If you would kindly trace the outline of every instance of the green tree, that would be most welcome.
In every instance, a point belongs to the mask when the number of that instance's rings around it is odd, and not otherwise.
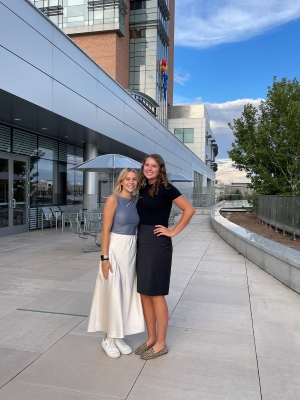
[[[300,195],[300,86],[296,77],[292,81],[285,78],[278,82],[274,77],[272,87],[268,87],[267,98],[261,102],[257,110],[251,103],[245,106],[240,118],[236,119],[229,125],[233,132],[235,139],[231,149],[228,153],[237,169],[246,171],[247,177],[251,179],[249,186],[258,194],[285,194]]]

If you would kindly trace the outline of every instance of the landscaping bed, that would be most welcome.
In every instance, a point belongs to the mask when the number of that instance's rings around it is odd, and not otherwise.
[[[226,218],[233,223],[259,235],[294,249],[300,251],[300,239],[298,236],[296,240],[292,240],[292,235],[290,234],[283,235],[282,231],[276,232],[274,228],[272,230],[269,226],[262,224],[260,220],[253,214],[246,212],[227,212],[229,211],[222,212],[221,210],[221,215]]]

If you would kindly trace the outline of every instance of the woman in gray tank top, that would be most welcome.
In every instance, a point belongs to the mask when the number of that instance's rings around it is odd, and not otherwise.
[[[129,354],[133,351],[123,340],[124,336],[144,332],[144,320],[140,296],[137,292],[136,271],[136,230],[139,223],[139,218],[136,208],[137,198],[132,195],[138,184],[137,171],[126,167],[120,174],[115,187],[113,195],[109,196],[105,204],[103,214],[102,239],[102,251],[101,260],[95,286],[88,325],[88,332],[104,331],[106,334],[102,342],[102,346],[108,356],[117,359],[121,354]]]

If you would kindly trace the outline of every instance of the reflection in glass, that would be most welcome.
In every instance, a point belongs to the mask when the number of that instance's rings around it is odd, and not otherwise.
[[[79,204],[83,203],[83,172],[81,171],[75,171],[75,175],[74,194],[74,200],[75,204]]]
[[[37,204],[37,200],[38,174],[38,167],[37,169],[39,159],[44,156],[44,152],[40,150],[34,152],[36,153],[30,157],[30,171],[29,169],[30,177],[29,175],[30,181],[30,186],[29,190],[30,196],[30,205],[33,205],[32,206]]]
[[[26,224],[26,171],[27,163],[22,161],[14,160],[13,163],[13,205],[12,203],[13,211],[13,225],[17,226]]]
[[[38,173],[37,196],[37,205],[46,205],[53,204],[53,161],[48,160],[40,159],[38,163]]]
[[[176,136],[182,143],[183,141],[183,129],[181,128],[175,128],[174,131],[175,138]]]
[[[66,204],[74,204],[74,186],[75,172],[68,169],[73,167],[73,165],[68,164],[67,167],[67,195]]]
[[[184,128],[184,143],[193,143],[194,141],[194,129],[192,128]]]
[[[1,159],[0,157],[0,228],[8,227],[9,223],[8,202],[8,169],[8,159]]]

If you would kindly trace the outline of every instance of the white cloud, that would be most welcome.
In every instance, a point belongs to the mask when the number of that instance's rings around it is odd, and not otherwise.
[[[176,82],[181,85],[184,86],[185,82],[189,81],[191,77],[191,75],[187,72],[183,72],[177,69],[175,69],[174,72],[174,82]]]
[[[228,125],[228,122],[233,122],[233,120],[240,117],[245,105],[250,103],[257,108],[263,99],[257,98],[259,99],[239,99],[222,103],[214,103],[204,102],[211,121],[211,128],[218,145],[219,153],[217,160],[218,166],[217,178],[225,182],[225,183],[236,182],[248,182],[245,172],[239,171],[232,166],[233,162],[228,156],[228,151],[232,148],[231,144],[234,142],[234,137],[231,130]],[[203,103],[200,98],[187,98],[174,95],[174,104],[181,104],[183,105]]]
[[[233,122],[233,120],[240,117],[245,105],[251,103],[254,107],[258,108],[259,104],[263,99],[260,98],[256,99],[239,99],[232,101],[228,101],[224,103],[216,103],[204,102],[205,105],[210,118],[211,126],[214,135],[232,135],[232,132],[228,125],[228,122]],[[174,94],[174,105],[180,105],[203,104],[201,97],[193,98],[189,98]]]
[[[217,159],[218,166],[218,170],[216,174],[216,179],[221,180],[226,184],[229,184],[233,182],[238,183],[243,183],[250,182],[250,180],[246,178],[246,173],[238,170],[232,166],[233,163],[231,159],[227,158],[222,158],[224,159]]]
[[[263,99],[257,98],[259,99],[238,99],[233,101],[229,101],[224,103],[210,103],[208,102],[204,103],[208,112],[211,122],[211,127],[214,135],[227,134],[232,134],[232,132],[228,125],[228,122],[233,122],[233,120],[240,117],[245,105],[251,103],[254,107],[258,108],[259,104]]]
[[[181,0],[176,2],[176,7],[175,16],[176,20],[175,27],[175,45],[198,48],[206,48],[220,44],[245,40],[263,33],[273,28],[293,20],[300,18],[300,2],[293,0],[249,0],[245,1],[237,0]]]

